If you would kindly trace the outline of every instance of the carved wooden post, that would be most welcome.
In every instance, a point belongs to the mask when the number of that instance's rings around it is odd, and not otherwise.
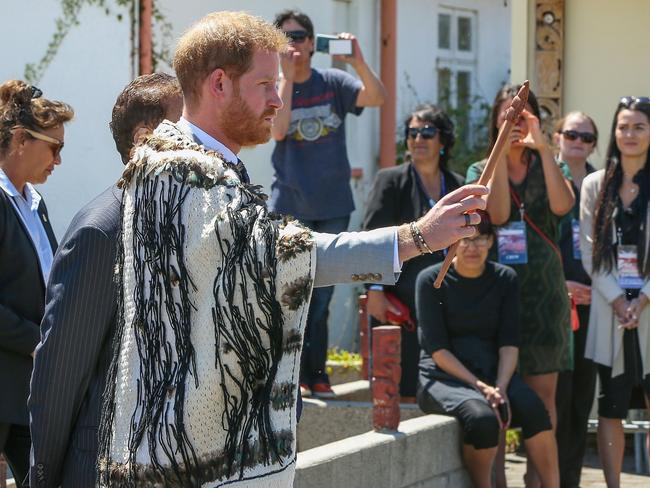
[[[401,332],[399,326],[381,326],[373,328],[373,341],[372,348],[373,358],[372,375],[373,419],[373,429],[378,430],[386,429],[397,430],[400,419],[400,402],[399,383],[401,375]]]
[[[536,0],[535,61],[535,90],[542,115],[542,127],[547,134],[552,134],[553,125],[562,115],[562,91],[564,32],[564,6],[565,0]]]
[[[362,361],[361,370],[361,378],[368,381],[369,351],[369,327],[367,309],[367,295],[363,294],[358,297],[359,317],[359,329],[360,353]]]

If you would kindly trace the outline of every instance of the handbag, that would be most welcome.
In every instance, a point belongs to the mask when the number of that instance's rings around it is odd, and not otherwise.
[[[384,294],[386,298],[394,308],[400,312],[396,313],[391,310],[387,310],[386,317],[388,321],[397,325],[404,327],[408,332],[415,332],[415,324],[411,316],[411,313],[408,307],[391,292],[385,291]]]

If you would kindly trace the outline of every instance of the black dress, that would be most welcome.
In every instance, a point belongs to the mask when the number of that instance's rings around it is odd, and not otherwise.
[[[432,205],[428,196],[418,181],[414,166],[410,162],[398,166],[380,170],[377,174],[367,202],[363,228],[367,230],[404,224],[418,219],[428,212]],[[408,307],[414,320],[417,324],[417,316],[415,306],[415,282],[420,271],[444,260],[444,253],[439,251],[432,254],[419,256],[404,263],[400,277],[395,286],[385,286],[384,289],[391,292]],[[400,395],[414,397],[416,393],[419,350],[417,335],[415,331],[410,332],[403,328],[401,336],[401,361],[402,373],[400,383]],[[463,177],[444,169],[441,172],[445,189],[447,194],[463,185]]]
[[[519,342],[519,318],[518,279],[514,269],[488,260],[484,273],[478,278],[467,278],[460,276],[452,265],[440,288],[435,290],[433,284],[441,268],[441,263],[423,271],[417,279],[416,301],[419,320],[418,330],[421,349],[419,372],[418,401],[427,413],[443,413],[457,416],[460,407],[470,399],[488,404],[483,395],[476,389],[439,368],[432,359],[433,352],[443,349],[448,350],[470,371],[479,379],[491,385],[495,384],[497,378],[500,347],[508,346],[518,347]],[[511,406],[513,421],[524,429],[524,437],[528,438],[544,430],[550,430],[550,422],[543,404],[537,395],[526,385],[518,374],[514,373],[510,381],[507,394]]]

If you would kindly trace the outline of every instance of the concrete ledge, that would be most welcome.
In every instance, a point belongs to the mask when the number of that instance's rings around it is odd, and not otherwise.
[[[460,432],[456,420],[447,417],[429,415],[400,422],[399,432],[369,432],[298,453],[296,477],[293,488],[338,488],[345,486],[360,488],[456,488],[471,487],[471,483],[462,465],[460,454]]]
[[[336,395],[336,400],[356,401],[365,402],[371,402],[370,382],[367,380],[357,380],[331,386]]]
[[[334,400],[319,400],[306,397],[303,401],[303,409],[301,419],[298,425],[297,439],[299,452],[314,448],[319,446],[364,433],[372,430],[372,403]],[[400,415],[402,421],[424,415],[416,404],[402,404]]]

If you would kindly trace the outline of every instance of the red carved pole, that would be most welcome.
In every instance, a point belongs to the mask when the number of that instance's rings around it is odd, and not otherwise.
[[[399,326],[381,326],[373,328],[373,342],[372,346],[373,360],[372,392],[373,402],[373,429],[378,430],[386,429],[391,430],[397,430],[400,420],[400,402],[399,383],[401,375],[401,331]]]
[[[358,297],[359,316],[359,328],[360,354],[362,359],[361,372],[362,379],[368,380],[369,350],[369,327],[367,311],[367,295],[363,294]]]

